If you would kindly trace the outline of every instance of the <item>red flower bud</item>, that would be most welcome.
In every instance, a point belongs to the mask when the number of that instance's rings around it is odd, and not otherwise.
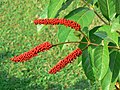
[[[80,25],[76,22],[71,20],[63,19],[53,18],[55,19],[40,19],[34,20],[34,24],[37,24],[35,25],[40,24],[45,24],[45,25],[49,24],[53,25],[62,24],[68,27],[70,27],[76,30],[77,31],[81,29]]]
[[[73,61],[75,59],[82,54],[82,52],[79,48],[75,50],[67,56],[62,60],[59,61],[49,72],[49,74],[56,74],[54,73],[58,72],[63,68],[69,63]]]
[[[20,56],[14,56],[14,57],[9,60],[11,60],[15,62],[23,62],[28,60],[32,58],[33,57],[37,56],[37,53],[42,52],[46,51],[44,50],[49,50],[52,46],[53,45],[48,42],[45,42],[35,47],[27,52],[24,53],[19,55]]]

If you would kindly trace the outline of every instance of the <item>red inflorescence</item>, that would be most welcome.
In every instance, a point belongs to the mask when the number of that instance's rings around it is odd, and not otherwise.
[[[63,68],[69,63],[71,62],[75,59],[82,54],[82,52],[80,48],[79,48],[75,50],[67,56],[62,60],[59,61],[49,72],[49,74],[56,74],[54,73],[58,72]]]
[[[10,59],[15,62],[23,62],[28,60],[32,58],[33,57],[37,56],[37,53],[42,52],[46,51],[44,50],[49,50],[52,46],[53,45],[48,42],[45,42],[35,47],[27,52],[24,53],[19,55],[20,56],[16,56]]]
[[[80,25],[74,21],[65,19],[63,18],[61,19],[55,18],[53,19],[40,19],[34,20],[34,24],[37,24],[35,25],[40,24],[46,24],[44,25],[50,24],[54,25],[61,24],[72,28],[76,30],[77,31],[81,29]]]

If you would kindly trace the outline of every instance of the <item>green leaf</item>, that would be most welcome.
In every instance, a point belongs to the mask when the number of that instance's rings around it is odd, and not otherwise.
[[[115,5],[114,0],[98,0],[100,7],[100,9],[103,15],[106,19],[110,21],[111,20],[114,18],[115,14]]]
[[[98,0],[93,0],[93,2],[94,4],[98,2]]]
[[[120,68],[120,52],[116,51],[112,51],[110,54],[110,59],[109,68],[107,73],[104,78],[103,78],[101,82],[102,88],[102,90],[114,90],[115,86],[115,84],[117,80],[119,74]]]
[[[78,57],[78,60],[76,64],[76,65],[80,66],[79,65],[81,66],[82,57],[80,57],[82,56]]]
[[[88,8],[79,7],[81,8],[78,8],[69,13],[66,17],[65,15],[65,18],[76,21],[76,22],[80,24],[82,29],[85,27],[88,27],[91,23],[94,17],[94,13],[91,9],[90,11]],[[69,27],[67,28],[63,26],[60,26],[60,28],[57,34],[58,34],[59,43],[60,42],[71,41],[75,41],[79,39],[79,38],[75,36],[73,32],[75,32],[70,28]],[[62,50],[63,46],[63,45],[61,45],[60,47]]]
[[[62,6],[62,4],[63,4],[65,0],[50,0],[49,6],[48,9],[48,18],[54,18],[56,15],[58,11]]]
[[[92,66],[91,59],[92,59],[91,56],[90,51],[91,53],[91,49],[87,49],[83,51],[82,58],[82,66],[84,70],[85,74],[89,80],[94,81],[95,79]],[[89,48],[90,48],[90,47],[89,46]]]
[[[55,17],[59,16],[59,14],[61,11],[66,9],[73,1],[74,0],[67,0],[66,2],[62,4],[62,6],[58,11]]]
[[[102,39],[94,34],[100,27],[101,26],[96,26],[98,27],[95,27],[89,31],[89,38],[92,43],[100,44],[102,40]]]
[[[93,3],[93,0],[84,0],[88,3]]]
[[[78,8],[72,11],[67,15],[66,14],[65,18],[70,19],[75,21],[81,25],[81,28],[87,27],[91,24],[93,19],[94,19],[95,14],[93,13],[95,12],[87,8],[79,7],[81,8]]]
[[[102,88],[102,90],[114,90],[115,86],[115,84],[119,75],[120,69],[120,52],[116,51],[112,51],[112,53],[110,55],[110,59],[109,68],[107,73],[104,78],[103,78],[101,82]]]
[[[95,4],[98,0],[85,0],[86,2],[91,4]]]
[[[105,76],[101,81],[102,90],[111,90],[109,89],[113,90],[113,87],[112,89],[110,88],[112,76],[112,72],[110,70],[110,68],[109,68]]]
[[[118,43],[120,47],[120,37],[118,37]]]
[[[101,27],[94,33],[94,34],[102,38],[103,39],[107,40],[108,42],[112,42],[116,44],[117,46],[118,44],[118,36],[117,32],[111,29],[111,26],[105,25]]]
[[[87,47],[87,43],[81,43],[77,46],[82,49],[86,47]],[[81,41],[82,42],[87,42],[86,38],[84,36]]]
[[[74,31],[69,28],[67,28],[63,26],[59,29],[58,34],[58,36],[59,42],[63,42],[72,41],[76,41],[80,39],[74,35]],[[63,46],[64,45],[59,45],[61,49],[64,49],[65,45]]]
[[[117,19],[114,19],[113,23],[112,21],[112,26],[111,31],[114,32],[120,32],[120,28],[119,17],[115,18]]]
[[[111,80],[112,84],[114,81],[115,83],[119,74],[120,68],[120,52],[118,51],[113,51],[110,55],[110,69],[113,75],[112,76],[112,82]]]
[[[119,15],[120,15],[120,1],[119,0],[115,0],[115,6],[116,14]]]
[[[102,80],[105,75],[107,72],[109,65],[109,53],[107,44],[104,40],[104,46],[99,46],[95,48],[94,53],[94,65],[95,71],[95,75],[98,80]]]
[[[120,84],[120,72],[119,70],[118,81]]]

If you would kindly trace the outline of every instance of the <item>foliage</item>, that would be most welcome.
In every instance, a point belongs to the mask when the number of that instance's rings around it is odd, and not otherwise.
[[[119,14],[120,8],[120,2],[117,0],[81,0],[82,5],[80,7],[76,8],[63,16],[63,18],[73,20],[80,24],[81,25],[81,29],[80,32],[75,32],[71,29],[59,25],[59,29],[57,34],[60,43],[69,41],[70,42],[79,41],[79,43],[78,47],[82,49],[83,50],[82,59],[83,60],[81,60],[84,71],[88,79],[92,81],[90,82],[96,82],[100,83],[99,86],[103,90],[112,90],[115,88],[115,84],[117,81],[119,76],[120,70],[120,39],[119,41],[120,35],[120,12]],[[70,2],[72,5],[72,1],[66,0],[55,0],[54,2],[51,0],[50,1],[48,9],[48,18],[59,18],[61,13],[65,11],[65,9],[69,8]],[[90,28],[90,24],[91,25],[93,20],[96,18],[95,16],[100,19],[103,23],[102,25],[98,24],[97,28],[94,24],[93,28]],[[61,50],[65,49],[64,48],[65,43],[61,45],[60,46]],[[78,34],[76,35],[75,33],[76,33]]]
[[[9,59],[13,57],[29,50],[45,41],[48,41],[53,43],[58,43],[56,34],[57,28],[55,27],[48,26],[48,28],[46,28],[46,26],[42,29],[43,31],[39,33],[37,31],[41,25],[37,25],[37,29],[33,22],[33,20],[38,17],[45,18],[47,13],[44,9],[48,10],[47,9],[48,4],[49,6],[49,0],[19,0],[21,1],[15,0],[0,0],[0,36],[0,86],[0,90],[60,90],[69,88],[74,90],[77,89],[87,89],[92,88],[89,81],[85,77],[81,66],[77,60],[70,65],[63,69],[62,72],[55,75],[52,75],[48,74],[48,70],[56,63],[62,58],[68,54],[66,53],[68,53],[73,50],[73,45],[72,48],[67,48],[62,51],[60,51],[59,47],[56,47],[47,52],[41,53],[39,53],[37,57],[35,57],[29,61],[28,62],[18,63],[14,63]],[[77,1],[78,3],[78,0],[74,0],[76,1],[71,5],[67,11],[69,11],[76,7],[79,4],[75,2]]]
[[[82,1],[74,0],[43,0],[45,8],[41,8],[44,6],[38,6],[42,2],[34,1],[28,1],[33,4],[33,6],[24,4],[29,2],[27,1],[17,1],[17,0],[13,3],[6,0],[0,1],[0,12],[1,22],[3,26],[1,26],[3,30],[1,30],[1,40],[0,47],[1,45],[0,54],[1,58],[0,59],[0,75],[1,73],[0,80],[0,89],[8,90],[9,89],[57,89],[55,90],[61,89],[65,89],[71,84],[72,86],[76,82],[81,82],[78,79],[83,77],[79,75],[81,67],[78,66],[82,63],[82,67],[87,78],[94,87],[95,83],[99,84],[95,86],[99,86],[103,90],[115,90],[115,83],[118,82],[120,83],[120,4],[119,0],[80,0]],[[33,61],[28,62],[24,63],[10,63],[9,58],[17,54],[24,52],[30,48],[44,41],[50,41],[53,43],[57,43],[57,37],[60,44],[61,43],[65,43],[60,45],[61,48],[57,47],[47,52],[44,52],[42,56],[40,53],[39,57],[35,57]],[[55,75],[48,75],[47,71],[51,67],[50,64],[52,65],[57,62],[57,59],[61,59],[61,57],[65,56],[66,52],[73,50],[73,46],[72,48],[66,46],[67,42],[73,43],[77,41],[78,44],[77,47],[81,48],[83,53],[82,52],[82,57],[78,58],[78,61],[67,67],[60,72]],[[37,25],[37,30],[41,32],[38,34],[34,32],[35,26],[31,23],[31,18],[35,18],[36,12],[38,17],[43,18],[63,18],[73,20],[81,25],[81,31],[74,31],[68,27],[63,26],[58,24],[58,27],[51,27],[43,25]],[[96,25],[91,26],[94,19],[99,19],[100,23]],[[52,32],[57,28],[58,28],[57,34]],[[57,56],[56,55],[61,52],[65,52]],[[73,89],[77,89],[71,86],[70,90]],[[5,8],[10,6],[7,11]],[[46,58],[47,58],[51,59],[48,62]],[[25,7],[29,8],[31,9],[26,9]],[[51,32],[54,34],[52,36]],[[62,51],[57,51],[60,49]],[[40,61],[36,60],[40,59]],[[87,84],[89,83],[87,80]],[[81,89],[85,89],[84,87]],[[86,89],[90,89],[89,87]],[[16,17],[14,16],[19,15]]]

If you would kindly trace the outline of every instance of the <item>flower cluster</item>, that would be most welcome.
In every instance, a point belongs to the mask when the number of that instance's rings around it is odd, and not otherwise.
[[[15,62],[23,62],[28,60],[32,58],[33,57],[37,56],[37,53],[42,52],[46,51],[44,50],[49,50],[52,46],[53,45],[48,42],[45,42],[35,47],[27,52],[24,53],[19,55],[20,56],[16,56],[10,59]]]
[[[77,31],[81,29],[80,25],[74,21],[65,19],[64,18],[62,19],[55,18],[53,19],[40,19],[34,20],[34,24],[37,24],[35,25],[40,24],[46,24],[44,25],[50,24],[54,25],[61,24],[72,28],[76,30]]]
[[[32,49],[17,56],[15,56],[12,58],[11,59],[12,61],[17,62],[23,62],[28,60],[32,58],[33,57],[37,56],[39,52],[45,52],[43,51],[48,50],[54,46],[55,46],[57,45],[52,45],[52,44],[48,42],[43,42],[45,43],[40,44]],[[36,25],[39,24],[43,24],[47,25],[48,24],[54,25],[61,24],[67,26],[65,27],[70,27],[76,30],[77,31],[79,31],[81,28],[79,24],[74,21],[65,19],[63,18],[61,19],[55,18],[53,19],[40,19],[34,20],[34,24]],[[63,68],[69,63],[71,62],[75,59],[82,54],[82,52],[80,48],[79,48],[75,50],[67,56],[62,60],[60,60],[51,70],[50,68],[49,74],[56,74],[54,73],[58,72]]]
[[[69,63],[73,61],[75,59],[80,55],[82,54],[82,52],[79,48],[75,50],[67,56],[62,60],[59,61],[49,72],[49,74],[56,74],[54,73],[58,72],[63,68]]]

